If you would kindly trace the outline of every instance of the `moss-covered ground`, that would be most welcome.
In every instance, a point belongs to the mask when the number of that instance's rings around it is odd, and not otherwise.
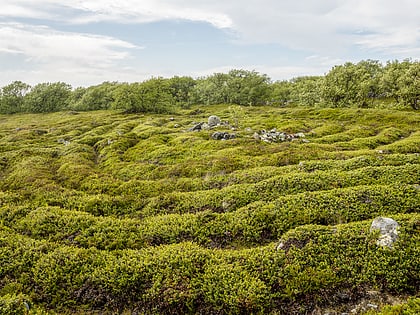
[[[114,111],[70,112],[0,116],[0,314],[325,314],[340,314],[352,311],[388,314],[419,314],[420,283],[420,114],[414,111],[253,107],[244,107],[239,118],[235,108],[222,105],[181,110],[170,115],[126,114]],[[377,247],[377,234],[368,232],[373,218],[379,216],[391,217],[400,224],[399,238],[392,249]],[[253,133],[273,128],[288,133],[305,133],[305,138],[277,143],[266,143],[256,139]],[[205,122],[210,115],[218,115],[226,123],[211,130],[189,131],[195,122]],[[234,133],[237,138],[224,141],[212,140],[211,135],[216,131]],[[356,307],[360,301],[369,299],[373,291],[378,298],[370,301],[371,309]],[[280,239],[284,246],[277,250]],[[387,306],[397,300],[399,305]]]

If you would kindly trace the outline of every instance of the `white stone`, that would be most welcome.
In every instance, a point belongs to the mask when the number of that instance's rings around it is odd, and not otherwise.
[[[221,124],[221,119],[217,116],[213,115],[208,117],[208,125],[211,127],[213,127]]]
[[[398,238],[398,229],[400,225],[394,220],[390,218],[382,217],[377,217],[372,223],[370,229],[371,232],[379,230],[379,237],[376,243],[379,246],[391,248]]]

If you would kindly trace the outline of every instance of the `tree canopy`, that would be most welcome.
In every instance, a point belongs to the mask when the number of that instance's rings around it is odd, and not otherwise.
[[[70,98],[72,89],[70,85],[63,82],[58,82],[54,83],[42,83],[35,85],[25,97],[24,107],[26,111],[31,112],[39,113],[44,112],[52,112],[62,110],[68,108]]]
[[[420,86],[420,62],[407,59],[402,61],[389,61],[384,65],[376,60],[363,60],[357,63],[348,62],[334,67],[323,76],[305,76],[274,82],[266,75],[253,70],[234,69],[226,73],[215,73],[206,77],[194,78],[186,76],[167,78],[158,77],[139,82],[130,83],[104,82],[98,85],[73,89],[70,85],[63,82],[41,83],[32,87],[28,84],[20,81],[15,81],[0,89],[0,113],[7,114],[22,112],[50,112],[64,110],[74,110],[87,111],[91,110],[118,109],[133,113],[138,112],[148,112],[159,113],[170,112],[177,108],[185,108],[195,104],[200,105],[222,104],[252,106],[268,104],[276,106],[287,106],[348,107],[364,108],[380,106],[385,107],[412,109],[419,110]]]

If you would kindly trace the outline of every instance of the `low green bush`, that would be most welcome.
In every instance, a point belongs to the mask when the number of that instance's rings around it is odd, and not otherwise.
[[[0,296],[0,314],[7,315],[25,315],[29,313],[30,305],[29,299],[26,296],[22,295],[12,295],[6,294],[8,295]]]
[[[21,208],[21,211],[10,212],[7,208],[0,217],[9,226],[22,233],[38,239],[44,239],[88,248],[93,246],[99,249],[111,250],[128,248],[137,249],[151,245],[170,244],[185,241],[194,241],[209,247],[246,247],[272,241],[291,228],[306,224],[317,224],[332,225],[368,219],[381,215],[418,212],[420,201],[418,189],[412,185],[392,185],[388,186],[362,186],[296,194],[280,197],[268,203],[262,201],[252,203],[235,211],[216,213],[209,209],[192,214],[171,214],[147,217],[143,219],[131,218],[96,217],[86,212],[64,210],[57,207],[47,207],[34,209]]]
[[[149,202],[144,209],[145,215],[152,215],[162,213],[184,213],[211,210],[216,212],[225,211],[233,211],[252,202],[260,200],[265,201],[271,201],[282,195],[294,194],[306,191],[315,191],[349,187],[361,185],[376,185],[391,184],[397,182],[404,184],[416,183],[420,179],[419,174],[420,166],[408,164],[401,166],[390,166],[366,167],[346,172],[336,171],[332,170],[326,171],[319,171],[311,173],[302,173],[300,172],[283,175],[275,176],[259,182],[255,184],[241,184],[229,186],[222,189],[214,189],[202,191],[165,193],[159,196],[151,198]]]
[[[420,131],[419,133],[418,131],[413,133],[409,136],[393,143],[381,146],[376,149],[381,150],[385,152],[398,153],[403,153],[401,154],[410,153],[414,153],[418,154],[419,153],[420,141]]]
[[[419,226],[420,218],[418,213],[392,216],[401,226],[398,240],[394,245],[394,249],[384,249],[377,246],[375,239],[378,235],[369,232],[371,220],[333,226],[303,225],[289,231],[281,236],[282,247],[276,251],[274,242],[267,246],[234,251],[204,249],[190,242],[137,250],[126,250],[110,252],[93,249],[80,249],[64,246],[39,254],[26,269],[33,271],[33,277],[29,281],[33,281],[34,303],[45,304],[63,310],[70,307],[79,309],[100,307],[104,310],[113,311],[128,309],[152,313],[172,312],[193,313],[201,312],[226,314],[259,313],[282,309],[298,300],[303,310],[308,311],[319,303],[336,303],[342,291],[374,288],[387,292],[415,292],[419,284]],[[2,248],[11,246],[3,244]]]
[[[420,298],[416,298],[412,297],[414,298],[409,298],[406,303],[399,304],[391,306],[387,306],[383,307],[381,311],[369,311],[364,314],[367,315],[416,315],[420,313]]]
[[[315,139],[314,141],[318,143],[338,143],[346,141],[351,141],[354,139],[375,136],[376,131],[372,128],[368,127],[368,126],[359,125],[339,133],[329,134],[324,136],[320,138]]]
[[[197,122],[205,122],[210,115],[218,115],[224,121],[233,115],[226,104],[198,109],[183,110],[170,114],[123,114],[115,111],[65,112],[41,115],[0,116],[0,306],[19,311],[23,300],[30,306],[23,311],[28,314],[305,314],[331,309],[349,312],[353,304],[368,299],[372,290],[384,297],[412,298],[402,306],[394,306],[396,312],[415,312],[420,283],[419,221],[420,194],[419,118],[417,113],[389,110],[247,107],[236,131],[227,125],[197,132],[187,130]],[[392,249],[377,247],[377,234],[369,231],[372,219],[378,216],[392,217],[400,224],[398,239]],[[267,144],[253,137],[254,132],[272,128],[290,133],[303,132],[306,139]],[[236,139],[221,141],[210,139],[214,130],[236,133]]]

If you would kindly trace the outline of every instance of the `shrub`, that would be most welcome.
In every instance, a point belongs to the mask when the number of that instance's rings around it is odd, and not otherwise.
[[[24,315],[28,314],[29,308],[29,304],[30,304],[29,300],[26,296],[22,295],[12,295],[6,294],[8,295],[0,296],[0,313],[4,315]]]

